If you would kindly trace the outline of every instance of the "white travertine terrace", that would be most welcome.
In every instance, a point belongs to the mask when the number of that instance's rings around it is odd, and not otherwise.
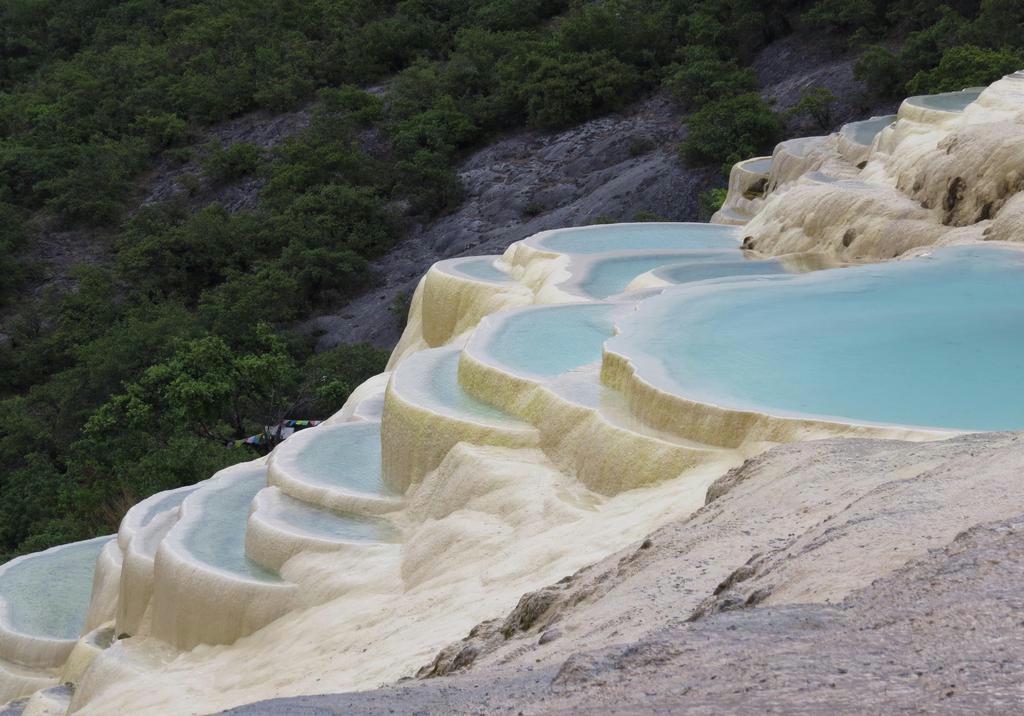
[[[430,268],[413,296],[407,328],[384,373],[360,386],[341,410],[321,425],[294,433],[266,459],[227,468],[201,484],[153,496],[127,512],[116,540],[95,541],[76,563],[83,597],[70,632],[53,639],[42,622],[32,633],[12,630],[10,614],[0,611],[0,701],[39,691],[33,702],[44,712],[162,714],[188,709],[203,713],[272,696],[368,688],[407,675],[470,627],[511,607],[523,592],[543,586],[700,507],[707,485],[727,468],[775,443],[835,435],[868,435],[926,440],[950,434],[948,430],[743,407],[670,387],[650,369],[664,339],[644,327],[685,325],[698,301],[740,286],[805,285],[788,274],[919,254],[929,245],[1021,240],[1024,214],[1024,75],[1013,75],[974,95],[909,99],[894,118],[872,118],[831,135],[783,142],[772,154],[735,165],[725,205],[710,224],[621,224],[546,231],[512,245],[502,256],[450,259]],[[22,563],[44,564],[77,547],[71,544],[0,566],[0,601],[19,584],[9,576]],[[44,606],[55,597],[44,568],[30,594]],[[74,694],[47,689],[60,680],[74,684]]]
[[[721,208],[712,215],[710,222],[717,224],[740,225],[745,224],[760,209],[766,193],[773,157],[757,157],[736,163],[730,171],[728,195]]]
[[[842,127],[837,137],[838,143],[838,150],[843,159],[855,166],[861,166],[870,155],[879,134],[891,125],[896,119],[896,115],[886,115],[848,124]]]
[[[777,255],[798,251],[817,251],[848,261],[867,261],[894,258],[916,247],[983,240],[987,231],[999,221],[1002,210],[1024,187],[1024,76],[1019,72],[995,83],[978,94],[976,89],[942,95],[935,103],[912,97],[901,104],[895,123],[878,134],[862,170],[845,160],[839,150],[823,144],[814,161],[827,174],[846,181],[825,183],[800,179],[779,187],[769,196],[762,210],[744,228],[745,245],[765,254]],[[1009,230],[1001,235],[1008,240],[1020,240]]]
[[[105,546],[112,540],[109,536],[55,547],[42,552],[23,556],[0,566],[0,699],[6,701],[31,692],[57,684],[61,669],[70,656],[83,629],[94,577],[93,567]],[[110,596],[101,592],[99,598]]]

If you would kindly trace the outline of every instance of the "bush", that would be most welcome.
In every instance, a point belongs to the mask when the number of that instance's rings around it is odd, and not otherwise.
[[[394,296],[389,306],[389,313],[393,316],[403,329],[407,323],[411,305],[412,296],[409,292],[403,291]]]
[[[899,58],[887,49],[878,45],[874,45],[867,48],[855,65],[854,70],[854,77],[865,84],[868,90],[872,95],[882,98],[889,98],[896,97],[902,90],[901,68]]]
[[[148,114],[138,118],[135,123],[137,129],[146,141],[151,152],[157,152],[183,144],[188,138],[188,132],[187,123],[176,114],[164,112],[153,114]]]
[[[77,150],[76,165],[61,176],[41,182],[36,187],[50,197],[46,204],[48,209],[59,216],[65,224],[82,224],[88,226],[110,226],[122,218],[123,201],[132,185],[132,178],[142,165],[142,159],[149,153],[141,139],[127,138],[120,141],[107,140],[81,145]]]
[[[802,17],[803,22],[812,27],[818,28],[828,33],[851,33],[856,30],[870,26],[876,21],[876,7],[870,0],[818,0]]]
[[[384,371],[388,358],[388,353],[365,343],[355,344],[344,344],[311,356],[303,367],[304,385],[303,393],[308,402],[306,416],[316,419],[329,418],[345,401],[351,392],[363,382]]]
[[[907,90],[912,94],[925,94],[959,90],[967,87],[987,85],[996,80],[1019,69],[1024,66],[1024,52],[1005,49],[999,50],[989,50],[969,45],[949,48],[943,55],[937,67],[931,70],[919,72],[907,83]]]
[[[518,95],[525,105],[529,124],[541,128],[558,128],[570,125],[595,114],[620,109],[635,97],[645,85],[641,77],[635,69],[605,52],[587,53],[564,53],[553,56],[534,56],[528,59],[533,68],[518,89]]]
[[[393,139],[396,149],[409,156],[422,149],[438,154],[448,162],[458,149],[465,147],[477,137],[477,130],[471,119],[458,109],[452,97],[444,94],[427,110],[414,115],[398,124],[393,131]]]
[[[25,246],[27,235],[24,212],[16,206],[0,201],[0,306],[4,306],[7,300],[13,296],[30,274],[30,268],[18,255]]]
[[[829,130],[833,124],[833,118],[832,109],[837,99],[831,91],[823,87],[815,87],[804,91],[798,103],[788,111],[787,115],[791,117],[808,116],[823,130]]]
[[[204,174],[209,181],[214,184],[225,184],[255,173],[259,167],[261,156],[260,149],[254,145],[242,142],[238,142],[225,147],[219,143],[212,144],[209,154],[201,161]]]
[[[718,211],[723,205],[727,197],[728,191],[726,188],[713,188],[700,193],[698,197],[698,216],[701,221],[708,221],[714,213]]]
[[[779,118],[758,94],[749,93],[708,103],[690,117],[687,123],[688,133],[680,148],[681,155],[688,162],[700,165],[724,164],[727,168],[741,159],[766,153],[782,136],[782,124]]]
[[[757,86],[756,74],[750,68],[740,68],[733,59],[723,60],[713,48],[698,46],[690,46],[679,53],[681,57],[680,61],[670,66],[662,85],[685,108],[697,108],[710,101],[733,95],[754,91]]]
[[[658,146],[656,142],[649,137],[638,137],[631,138],[628,148],[628,153],[631,158],[643,156],[655,150]]]

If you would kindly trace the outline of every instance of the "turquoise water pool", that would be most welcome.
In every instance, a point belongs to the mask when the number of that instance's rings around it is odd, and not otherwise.
[[[912,105],[949,112],[960,112],[979,97],[984,88],[973,88],[961,91],[943,93],[932,95],[924,95],[907,98],[906,101]]]
[[[497,269],[494,265],[495,256],[485,256],[464,261],[460,261],[451,267],[452,270],[478,280],[493,283],[504,283],[510,280],[508,275]]]
[[[6,608],[6,621],[14,631],[30,635],[58,639],[75,639],[81,634],[89,604],[94,571],[99,554],[111,538],[103,537],[59,547],[50,551],[29,556],[0,574],[0,599]],[[0,606],[0,614],[4,613],[4,608]]]
[[[887,115],[889,116],[877,117],[844,125],[841,130],[842,134],[855,143],[865,146],[870,146],[873,142],[876,136],[884,129],[892,124],[896,119],[895,115]]]
[[[739,282],[674,289],[644,303],[637,318],[607,345],[632,359],[643,379],[671,392],[729,407],[792,415],[836,417],[850,421],[965,430],[1004,430],[1024,428],[1024,283],[1024,252],[992,247],[960,247],[937,250],[928,258],[770,279],[744,279]]]
[[[736,248],[739,244],[739,233],[735,227],[719,225],[692,223],[668,224],[651,223],[647,224],[619,224],[597,225],[578,229],[560,230],[551,233],[539,240],[539,246],[552,251],[584,254],[620,251],[685,249],[721,249]]]
[[[360,422],[318,427],[295,455],[293,476],[310,484],[343,489],[348,491],[372,494],[393,494],[385,485],[381,477],[381,456],[380,427],[378,423]]]
[[[693,263],[719,261],[741,256],[737,247],[727,251],[693,251],[686,254],[679,252],[616,256],[594,262],[585,273],[578,285],[582,292],[592,298],[603,299],[622,292],[633,279],[642,274],[663,265],[685,261]]]
[[[767,174],[770,172],[772,161],[772,157],[763,157],[761,158],[757,158],[743,162],[743,168],[748,172],[760,174]]]
[[[185,498],[195,490],[198,486],[194,487],[172,490],[161,493],[151,498],[152,501],[147,500],[147,508],[139,523],[139,527],[144,527],[148,525],[157,514],[178,507]]]
[[[439,413],[451,415],[455,417],[493,424],[525,427],[525,424],[497,408],[478,400],[466,393],[458,383],[459,348],[441,348],[421,351],[407,358],[399,367],[394,377],[395,388],[402,398]]]
[[[245,552],[245,536],[250,504],[257,493],[266,486],[266,468],[262,465],[250,465],[236,468],[222,479],[213,481],[193,495],[200,502],[201,513],[197,519],[184,526],[180,523],[174,530],[184,529],[182,540],[183,546],[200,561],[219,569],[245,577],[268,581],[280,581],[280,577],[249,559]]]
[[[624,307],[616,304],[564,304],[513,312],[507,315],[489,336],[483,349],[490,357],[513,373],[545,378],[552,377],[573,369],[601,360],[603,342],[614,333],[614,314]]]
[[[691,262],[669,265],[657,269],[653,272],[657,277],[675,284],[682,284],[705,280],[748,275],[774,275],[788,273],[785,267],[779,260],[740,260],[713,262]]]
[[[386,521],[374,518],[339,514],[326,509],[316,507],[279,493],[273,499],[270,509],[270,519],[286,526],[289,530],[314,537],[345,542],[394,542],[398,534]]]

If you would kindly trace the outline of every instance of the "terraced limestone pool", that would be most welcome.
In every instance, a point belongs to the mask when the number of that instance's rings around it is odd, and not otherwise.
[[[750,173],[767,175],[770,171],[772,162],[772,157],[757,157],[740,163],[744,170]]]
[[[91,593],[94,570],[99,553],[112,537],[103,537],[57,547],[27,556],[7,565],[0,573],[0,622],[16,632],[33,636],[65,640],[78,638],[83,627]]]
[[[302,449],[293,453],[294,475],[306,483],[358,493],[377,495],[393,495],[381,479],[381,445],[379,424],[366,422],[321,426],[302,435],[304,443]]]
[[[405,399],[436,412],[458,418],[499,426],[526,426],[526,424],[514,418],[503,411],[474,398],[465,392],[458,382],[458,369],[460,349],[447,347],[418,352],[404,361],[394,376],[394,388]]]
[[[842,134],[851,141],[862,146],[870,146],[873,142],[876,136],[884,129],[892,124],[896,119],[895,115],[886,115],[844,125],[841,130]]]
[[[141,528],[147,526],[157,514],[170,510],[179,506],[185,498],[193,492],[198,486],[188,488],[172,490],[157,494],[150,500],[146,501],[146,510],[139,520],[138,525]]]
[[[654,275],[663,280],[675,284],[683,284],[712,279],[724,278],[734,276],[763,275],[775,275],[787,273],[787,269],[781,261],[773,260],[750,260],[741,259],[729,261],[688,262],[660,267],[653,271]]]
[[[577,286],[585,296],[597,299],[604,299],[624,291],[632,280],[638,276],[660,266],[684,262],[688,264],[719,262],[742,256],[737,247],[730,250],[700,251],[657,253],[630,253],[618,255],[595,261],[583,271],[583,276]]]
[[[266,518],[290,531],[321,539],[345,542],[361,542],[365,543],[392,542],[397,539],[397,532],[384,520],[364,516],[342,515],[326,509],[314,506],[279,493],[274,493],[271,497],[265,498],[263,507],[267,510]]]
[[[536,240],[536,247],[560,253],[581,254],[605,253],[615,251],[643,251],[697,249],[727,249],[739,247],[739,231],[734,227],[721,225],[694,223],[642,223],[635,224],[598,225],[553,231],[539,236]]]
[[[477,351],[512,373],[543,379],[556,376],[567,371],[600,361],[603,343],[613,334],[615,317],[618,312],[631,307],[616,303],[585,303],[547,306],[507,312],[496,319],[482,335],[477,335],[470,341],[470,350]]]
[[[183,530],[182,544],[189,553],[204,563],[226,572],[261,581],[280,581],[280,577],[250,560],[245,554],[245,540],[246,522],[252,500],[258,492],[266,486],[266,466],[258,464],[234,466],[231,473],[218,480],[211,481],[190,496],[189,502],[197,501],[201,513],[186,526],[179,523],[173,531]]]
[[[955,113],[961,112],[970,104],[976,100],[984,88],[971,88],[960,91],[910,97],[904,100],[909,104],[929,109]]]
[[[1024,251],[995,247],[959,247],[935,250],[929,257],[790,277],[758,278],[672,289],[641,304],[636,318],[608,343],[609,349],[630,359],[641,379],[665,391],[724,407],[779,415],[827,417],[849,422],[960,430],[1007,430],[1024,428],[1024,308]]]
[[[477,280],[489,283],[505,283],[510,281],[509,276],[495,267],[494,262],[497,256],[481,256],[468,259],[455,261],[450,264],[449,270],[456,272]]]

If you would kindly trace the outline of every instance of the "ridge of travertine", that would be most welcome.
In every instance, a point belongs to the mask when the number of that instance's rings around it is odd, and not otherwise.
[[[725,253],[754,258],[780,257],[791,272],[908,257],[930,245],[1020,240],[1024,202],[1024,73],[994,83],[961,111],[935,110],[911,97],[892,123],[781,143],[772,156],[739,163],[732,173],[728,200],[711,225],[631,224],[546,231],[511,246],[500,258],[442,262],[427,271],[413,298],[407,328],[384,374],[361,386],[334,418],[285,444],[269,461],[269,493],[262,461],[232,468],[180,496],[155,496],[128,514],[120,534],[101,553],[80,641],[63,645],[61,664],[46,640],[26,638],[0,616],[0,695],[13,698],[65,680],[75,687],[66,709],[75,713],[210,711],[271,696],[369,688],[409,674],[479,621],[512,608],[518,598],[701,509],[708,486],[725,471],[779,443],[839,435],[926,441],[949,436],[943,431],[810,418],[797,423],[769,412],[736,419],[719,407],[667,392],[641,380],[627,359],[603,346],[649,296],[672,290],[643,263],[656,255],[668,263],[720,261]],[[330,520],[379,520],[396,539],[322,539],[345,531]],[[315,530],[259,514],[280,507],[279,492],[325,523]],[[588,299],[585,282],[597,271],[619,272],[611,284],[630,288],[606,301]],[[51,713],[67,700],[42,693],[29,703],[29,712]],[[443,370],[427,362],[426,348],[459,353]],[[584,316],[561,322],[547,305],[600,308],[559,312]],[[359,439],[343,450],[325,435]],[[901,552],[877,563],[897,566],[908,558]],[[727,523],[742,531],[739,515]]]

